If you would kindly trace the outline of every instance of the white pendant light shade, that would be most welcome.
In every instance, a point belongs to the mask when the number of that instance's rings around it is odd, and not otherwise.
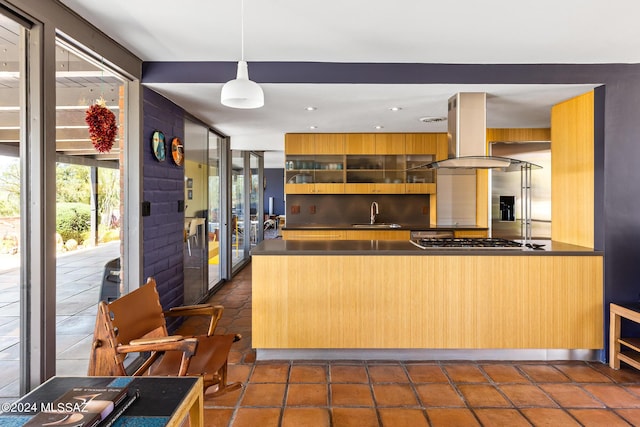
[[[221,101],[223,105],[233,108],[246,109],[261,108],[264,104],[264,94],[262,88],[255,82],[248,79],[248,66],[246,61],[240,60],[238,64],[236,79],[229,81],[223,86],[221,94]]]

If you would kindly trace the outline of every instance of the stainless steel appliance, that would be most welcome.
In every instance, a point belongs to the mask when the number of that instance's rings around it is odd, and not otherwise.
[[[499,238],[465,238],[443,237],[429,238],[431,237],[424,237],[422,238],[412,239],[411,243],[423,249],[482,249],[513,250],[520,250],[524,247],[530,248],[532,246],[525,246],[520,242]],[[534,249],[540,248],[531,248]]]

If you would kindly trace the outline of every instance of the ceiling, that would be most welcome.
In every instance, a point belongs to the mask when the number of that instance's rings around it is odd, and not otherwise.
[[[613,3],[599,0],[539,0],[531,4],[502,0],[435,2],[415,0],[397,0],[390,2],[363,0],[336,1],[284,0],[244,0],[244,58],[248,61],[251,78],[252,61],[297,62],[514,64],[549,63],[640,63],[640,27],[636,22],[640,12],[640,1],[620,0]],[[154,83],[148,85],[219,131],[231,137],[233,149],[265,150],[265,167],[283,167],[283,134],[287,132],[432,132],[446,130],[446,122],[426,124],[418,119],[427,116],[446,116],[446,100],[457,91],[487,91],[487,126],[492,127],[549,127],[549,106],[594,87],[594,85],[482,85],[350,84],[309,84],[261,83],[265,93],[265,106],[257,110],[234,110],[221,105],[219,99],[222,83]],[[241,54],[241,2],[237,0],[180,0],[180,7],[170,0],[112,0],[108,1],[60,0],[66,5],[145,61],[237,61]],[[318,107],[314,112],[305,111],[306,106]],[[391,111],[390,107],[401,107],[400,111]]]

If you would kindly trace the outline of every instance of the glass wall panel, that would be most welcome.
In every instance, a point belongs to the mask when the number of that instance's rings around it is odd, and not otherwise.
[[[186,304],[197,303],[207,291],[208,239],[207,225],[208,209],[207,205],[208,195],[208,168],[207,151],[209,136],[209,130],[204,126],[186,118],[185,123],[184,151],[185,155],[184,169],[185,177],[185,229],[186,235],[184,253],[184,296]]]
[[[208,163],[209,167],[208,186],[208,205],[209,209],[208,226],[208,261],[209,269],[208,289],[212,288],[221,280],[222,276],[221,254],[220,251],[224,247],[222,242],[223,238],[223,234],[221,231],[221,225],[223,220],[222,209],[222,183],[221,179],[222,165],[222,159],[221,152],[223,139],[209,130]]]
[[[56,375],[86,375],[98,300],[114,300],[121,294],[121,227],[123,219],[122,191],[123,137],[125,130],[126,83],[123,78],[69,43],[58,40],[56,46],[56,249]],[[91,128],[86,120],[87,115],[96,118],[112,119],[116,127],[113,132],[100,134],[100,144],[90,138]]]
[[[230,223],[231,227],[232,261],[232,268],[241,264],[248,256],[248,243],[247,236],[249,232],[249,228],[245,227],[245,223],[249,221],[249,214],[246,208],[246,200],[247,192],[245,188],[245,157],[246,152],[232,150],[231,161],[231,183],[230,187],[231,195],[231,219]]]
[[[250,177],[251,181],[250,194],[250,219],[251,223],[250,234],[250,243],[251,247],[255,246],[263,237],[263,229],[262,225],[264,220],[263,215],[263,205],[262,201],[263,197],[263,186],[262,177],[263,175],[260,169],[260,163],[261,157],[255,153],[250,153],[249,162],[250,160]]]
[[[18,24],[0,14],[0,372],[0,402],[12,402],[20,393],[20,348],[21,317],[26,315],[20,312],[21,302],[21,267],[25,261],[21,248],[21,228],[26,225],[21,220],[21,164],[20,143],[25,137],[21,121],[25,108],[22,94],[26,77],[22,75],[20,70],[24,69],[23,30]]]

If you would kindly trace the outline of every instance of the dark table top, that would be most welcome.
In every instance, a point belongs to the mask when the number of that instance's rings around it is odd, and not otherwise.
[[[162,426],[166,424],[198,381],[198,377],[53,377],[20,399],[15,402],[3,404],[0,416],[0,426],[22,426],[37,413],[73,387],[121,387],[128,386],[130,393],[139,390],[139,396],[116,421],[114,427],[124,425],[147,426]]]

